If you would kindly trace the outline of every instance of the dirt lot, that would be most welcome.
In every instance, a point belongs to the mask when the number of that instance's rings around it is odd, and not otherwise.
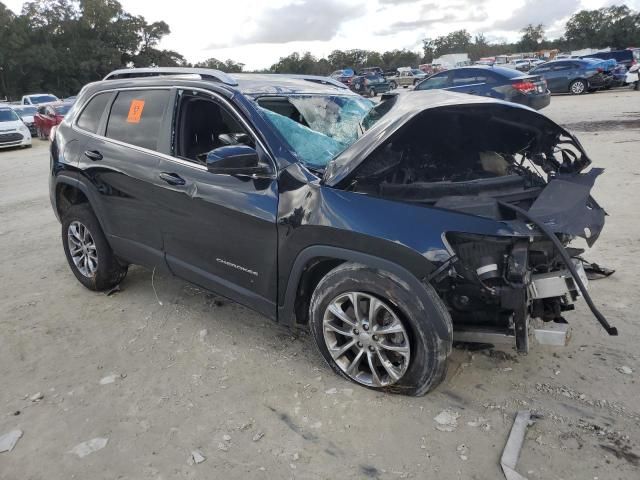
[[[0,478],[10,480],[43,479],[172,479],[176,478],[307,479],[369,478],[500,479],[499,459],[517,409],[531,408],[543,416],[528,431],[518,470],[531,479],[639,479],[640,456],[640,329],[636,315],[639,307],[640,231],[637,206],[640,199],[640,93],[620,90],[581,97],[556,96],[544,113],[575,130],[596,164],[608,169],[597,182],[595,196],[610,214],[603,234],[587,258],[617,270],[612,278],[591,283],[593,298],[622,335],[608,338],[582,302],[568,317],[574,328],[570,347],[559,349],[534,346],[531,355],[518,357],[511,351],[454,351],[447,379],[435,392],[420,399],[377,394],[341,380],[325,366],[306,332],[291,332],[250,311],[173,278],[154,275],[140,267],[131,269],[119,292],[110,296],[85,290],[71,274],[61,249],[60,228],[48,202],[48,145],[36,139],[31,150],[0,151],[0,393],[0,435],[18,428],[25,432],[13,451],[0,454]],[[454,432],[436,431],[434,417],[447,408],[460,416]],[[70,451],[78,444],[98,437],[108,438],[105,448],[82,458]],[[195,466],[189,457],[198,449],[207,460]],[[40,391],[44,397],[37,402],[29,398]],[[618,371],[623,365],[633,370],[629,375]]]

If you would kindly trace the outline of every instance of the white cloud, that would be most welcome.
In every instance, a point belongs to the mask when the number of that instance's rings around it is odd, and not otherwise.
[[[317,56],[325,56],[335,49],[361,48],[382,51],[400,48],[420,49],[420,39],[427,37],[433,38],[460,29],[467,29],[471,34],[484,33],[487,38],[514,41],[520,37],[520,29],[530,23],[544,23],[550,36],[562,33],[564,18],[583,8],[594,9],[610,4],[614,0],[452,0],[445,2],[434,0],[282,0],[225,0],[162,2],[155,0],[120,0],[126,10],[137,15],[142,15],[149,21],[165,20],[173,32],[162,40],[160,47],[178,51],[191,61],[200,61],[212,56],[222,60],[230,58],[245,64],[247,69],[265,68],[276,62],[278,58],[294,51],[310,51]],[[13,10],[19,13],[23,2],[18,0],[0,0]],[[640,9],[640,0],[618,0],[614,3],[625,3],[632,8]]]

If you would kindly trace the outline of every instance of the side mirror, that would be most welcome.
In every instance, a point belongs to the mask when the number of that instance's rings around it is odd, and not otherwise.
[[[259,163],[259,157],[257,152],[254,148],[244,145],[230,145],[217,148],[209,152],[206,157],[206,165],[209,172],[217,174],[238,175],[265,175],[271,173],[268,167]]]

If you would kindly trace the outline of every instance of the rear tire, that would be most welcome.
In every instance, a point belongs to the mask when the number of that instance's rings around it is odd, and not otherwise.
[[[569,87],[569,92],[573,95],[580,95],[586,93],[588,90],[588,86],[586,81],[581,79],[577,79],[572,82]]]
[[[396,82],[395,81],[391,81],[390,84],[390,89],[393,90],[398,88],[398,86]]]
[[[96,217],[88,204],[84,203],[71,206],[64,215],[62,219],[62,241],[65,254],[72,271],[80,283],[90,290],[100,291],[112,288],[118,284],[125,278],[128,268],[119,262],[107,241]]]
[[[371,97],[376,97],[377,95],[377,93],[375,89],[373,88],[372,87],[369,91],[370,98]]]
[[[447,361],[452,345],[451,339],[441,340],[436,331],[436,324],[451,333],[451,318],[444,304],[430,285],[425,285],[428,301],[425,305],[415,293],[407,290],[405,283],[390,273],[355,263],[345,263],[330,271],[320,282],[313,293],[310,305],[310,329],[318,349],[325,360],[335,372],[343,377],[373,390],[416,396],[423,395],[434,388],[445,378]],[[355,312],[354,301],[359,312]]]

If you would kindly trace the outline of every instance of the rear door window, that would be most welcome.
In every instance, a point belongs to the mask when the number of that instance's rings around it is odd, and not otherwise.
[[[120,91],[112,106],[108,121],[105,135],[109,138],[133,145],[151,150],[157,150],[165,113],[169,99],[170,94],[169,90],[139,90],[135,91]]]
[[[462,70],[456,70],[454,71],[452,83],[454,87],[482,83],[486,82],[486,77],[483,73],[473,69],[466,69]]]
[[[443,73],[433,76],[426,80],[420,83],[416,88],[418,90],[426,90],[446,88],[446,87],[450,86],[448,81],[449,75],[448,71]]]
[[[556,71],[568,70],[572,68],[572,62],[558,62],[560,63],[556,63],[553,67],[553,70]]]
[[[93,133],[97,133],[100,122],[105,108],[112,94],[109,92],[101,93],[92,98],[79,116],[77,123],[78,127],[86,131]]]

